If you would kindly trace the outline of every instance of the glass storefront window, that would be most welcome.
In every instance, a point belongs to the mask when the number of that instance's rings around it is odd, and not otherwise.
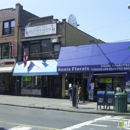
[[[0,76],[0,94],[9,94],[11,87],[11,82],[12,78],[11,77],[11,73],[8,74],[7,72],[7,74],[3,73],[1,73]]]
[[[54,89],[55,92],[55,97],[59,98],[60,96],[60,78],[58,77],[54,77],[54,85],[53,83],[54,87],[55,91]]]
[[[125,85],[125,77],[116,77],[114,78],[113,79],[113,88],[115,89],[117,87],[121,87],[123,89]]]
[[[41,88],[42,84],[41,83],[41,76],[22,76],[22,81],[21,94],[26,95],[37,95],[41,96]]]

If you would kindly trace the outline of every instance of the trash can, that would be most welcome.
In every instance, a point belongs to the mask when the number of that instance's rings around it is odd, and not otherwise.
[[[109,105],[109,109],[110,111],[110,106],[114,106],[113,107],[114,110],[115,102],[115,92],[113,91],[107,91],[106,94],[106,110]]]
[[[125,93],[119,92],[115,94],[115,111],[118,112],[127,112],[127,94]]]
[[[105,110],[105,91],[98,91],[97,94],[97,109],[98,111],[98,107],[99,105],[101,110],[101,106],[103,106]]]

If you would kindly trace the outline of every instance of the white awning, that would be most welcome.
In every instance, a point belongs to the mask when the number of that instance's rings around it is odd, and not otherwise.
[[[12,72],[13,68],[14,67],[1,67],[0,69],[0,73],[3,73]]]
[[[22,60],[22,62],[17,62],[14,68],[13,72],[13,76],[31,76],[46,75],[58,75],[57,70],[57,63],[58,63],[56,59],[51,59],[53,60],[37,60],[27,61],[27,64],[24,68],[24,64]]]

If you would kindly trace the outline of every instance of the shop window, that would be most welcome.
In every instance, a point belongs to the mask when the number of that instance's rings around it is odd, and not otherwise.
[[[26,45],[24,48],[24,53],[25,51],[28,56],[29,54],[29,49]]]
[[[13,20],[9,20],[11,21],[4,21],[3,24],[3,35],[14,34],[15,21]]]
[[[48,50],[48,48],[47,48],[50,43],[50,39],[46,39],[41,41],[42,48],[42,52],[47,52]]]
[[[40,44],[30,44],[30,58],[36,59],[40,59],[41,55],[40,57],[41,53],[40,48]]]
[[[9,56],[10,52],[9,54],[10,49],[9,48],[9,44],[2,44],[2,59],[7,59],[11,56]]]
[[[54,44],[54,52],[59,51],[60,51],[60,44]]]
[[[121,87],[123,89],[125,85],[125,76],[124,75],[122,76],[113,78],[113,85],[114,91],[116,88],[117,87]]]
[[[23,49],[22,58],[23,60],[23,58],[24,53],[25,51],[28,56],[29,58],[29,42],[24,42],[22,43]]]
[[[39,95],[40,97],[41,93],[41,84],[42,86],[41,81],[41,76],[37,77],[38,76],[22,76],[22,81],[21,94],[24,95]]]
[[[47,56],[47,58],[51,56],[50,53],[54,54],[53,53],[53,47],[50,41],[50,39],[46,39],[41,41],[42,49],[42,55],[45,59]]]

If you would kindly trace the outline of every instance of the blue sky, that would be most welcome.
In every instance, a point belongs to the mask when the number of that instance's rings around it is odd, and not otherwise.
[[[70,14],[74,14],[76,18],[79,25],[81,25],[77,28],[88,34],[98,39],[100,39],[106,42],[113,42],[130,41],[130,11],[128,8],[129,3],[130,5],[130,0],[63,0],[13,0],[2,0],[0,4],[0,9],[13,7],[14,9],[16,3],[20,3],[23,7],[24,9],[37,15],[40,17],[44,17],[46,16],[53,15],[54,17],[55,18],[60,20],[60,21],[65,18],[68,22],[68,20]]]

